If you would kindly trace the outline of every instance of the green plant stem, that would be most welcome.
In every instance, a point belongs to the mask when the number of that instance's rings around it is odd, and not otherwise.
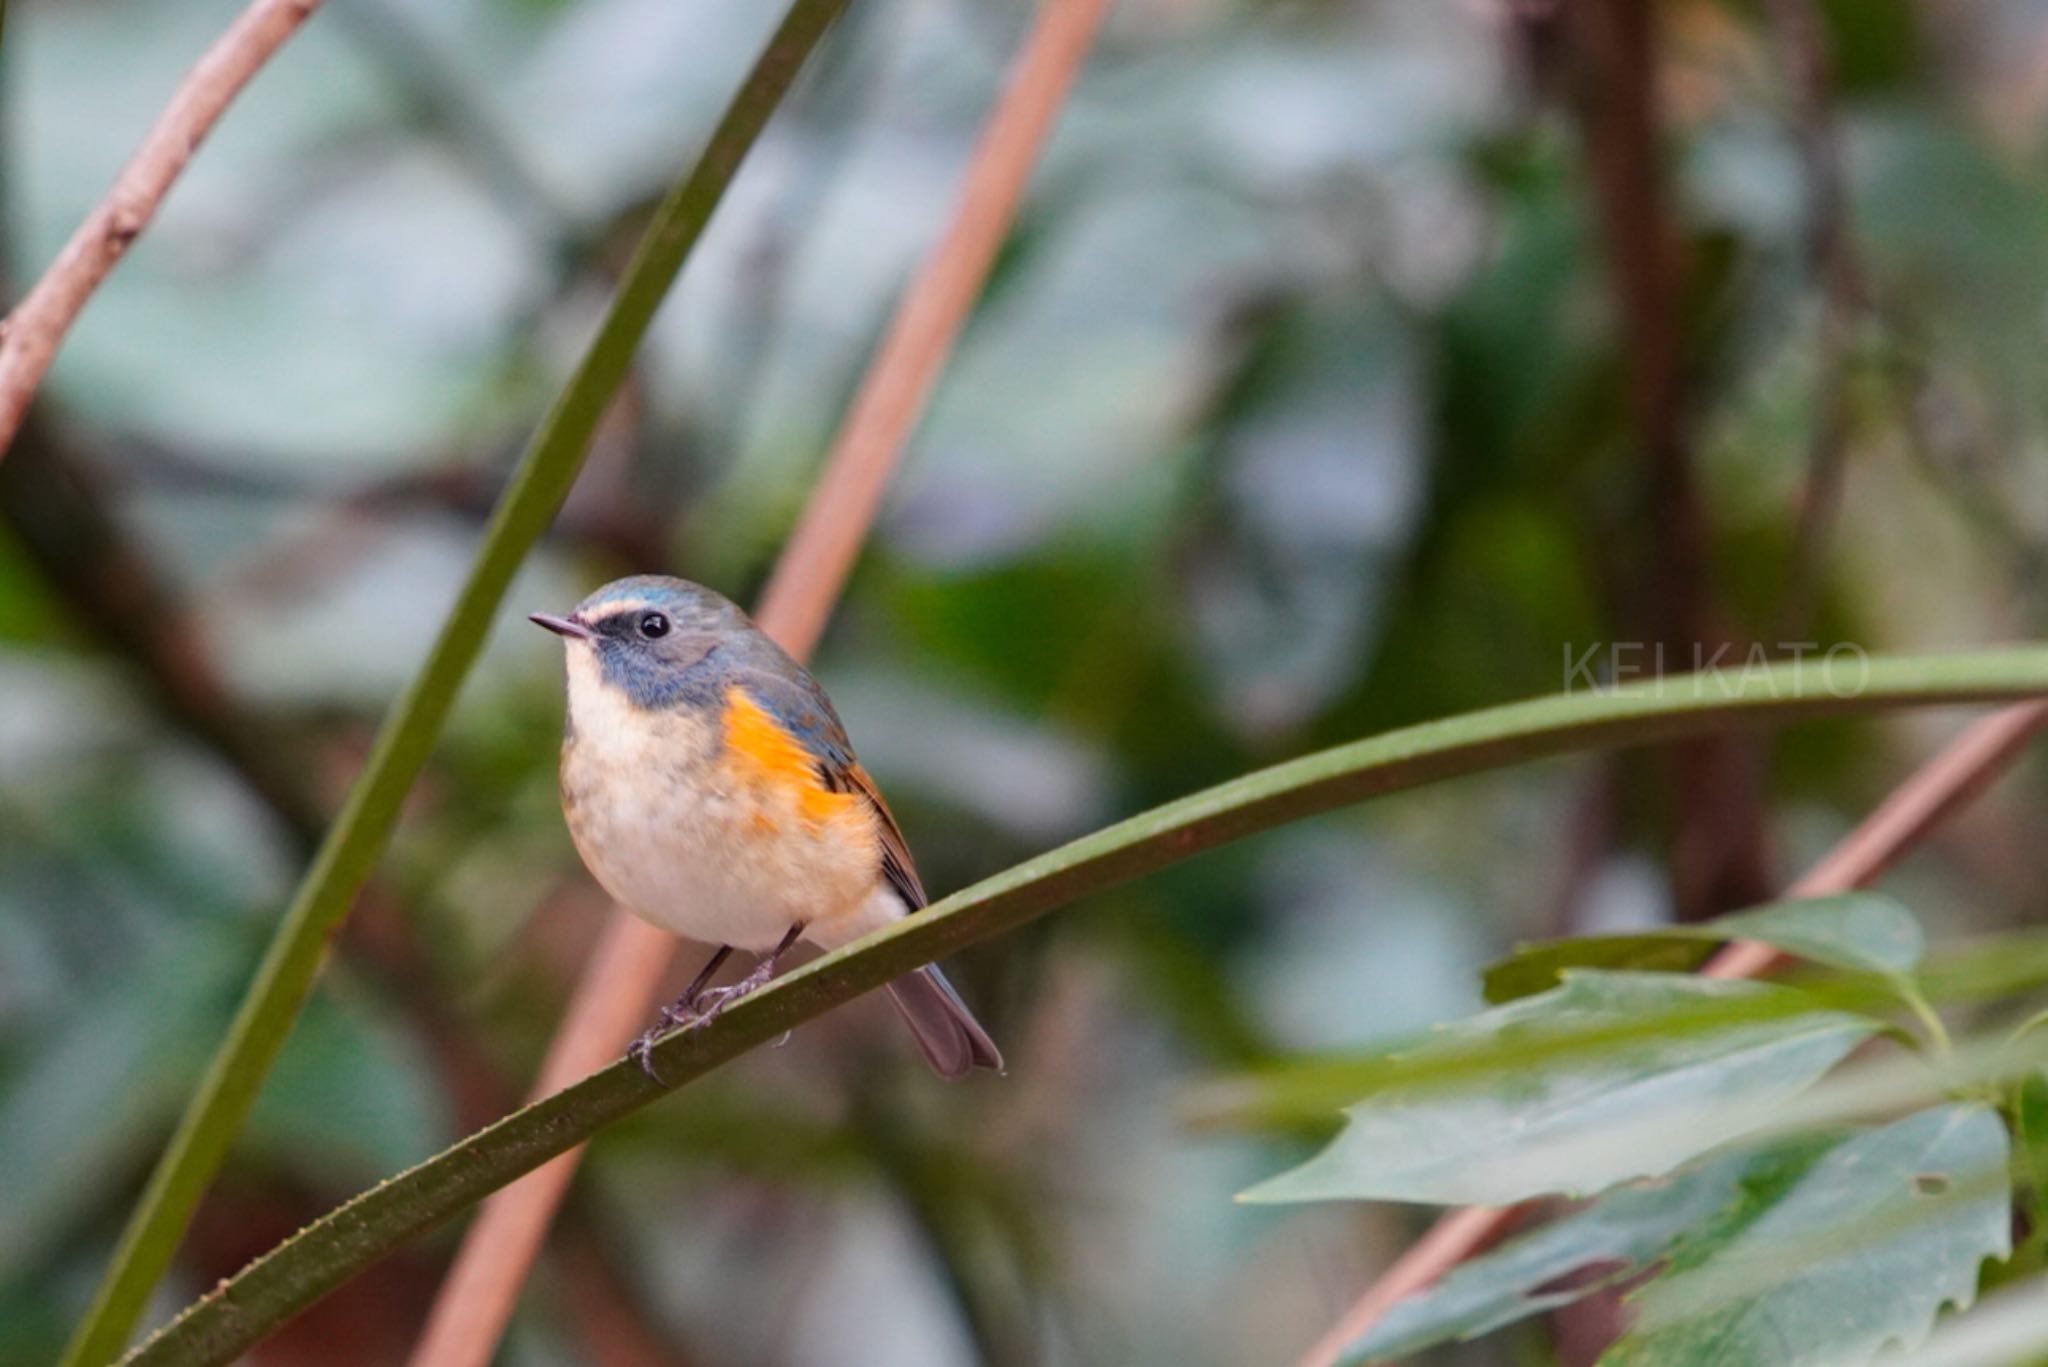
[[[154,1366],[228,1363],[275,1326],[384,1255],[606,1126],[721,1064],[922,964],[1003,932],[1095,891],[1144,875],[1225,842],[1380,794],[1548,756],[1701,735],[1727,726],[1918,704],[2010,701],[2048,693],[2048,648],[2021,648],[1933,658],[1871,659],[1852,696],[1837,696],[1843,680],[1807,663],[1712,676],[1684,676],[1513,704],[1410,727],[1264,769],[1123,821],[946,898],[924,912],[813,962],[734,1006],[704,1030],[668,1037],[653,1053],[667,1087],[622,1063],[521,1110],[331,1212],[196,1302],[129,1359]]]
[[[246,1116],[311,989],[330,939],[389,841],[403,800],[428,757],[464,678],[476,659],[514,572],[556,514],[582,463],[593,431],[624,378],[651,320],[749,149],[846,0],[795,0],[697,159],[660,204],[586,353],[533,437],[491,519],[469,575],[421,671],[390,713],[362,773],[298,889],[231,1025],[128,1222],[102,1285],[62,1360],[66,1367],[96,1367],[118,1355]]]
[[[1910,978],[1901,978],[1898,983],[1901,997],[1923,1030],[1928,1045],[1940,1060],[1947,1060],[1955,1054],[1953,1041],[1939,1013]]]

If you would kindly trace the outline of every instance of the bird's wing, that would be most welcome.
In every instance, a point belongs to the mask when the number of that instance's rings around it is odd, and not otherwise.
[[[871,776],[857,760],[839,718],[823,692],[807,673],[801,671],[794,677],[748,669],[737,681],[813,758],[819,782],[828,790],[858,797],[866,803],[875,817],[884,879],[913,912],[929,902],[902,832]]]
[[[821,776],[829,786],[856,794],[867,802],[877,818],[877,829],[882,851],[882,875],[911,912],[926,906],[928,899],[899,826],[871,777],[857,761],[841,767],[828,768],[821,764]]]

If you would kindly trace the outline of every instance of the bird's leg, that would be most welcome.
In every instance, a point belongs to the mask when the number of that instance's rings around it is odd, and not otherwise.
[[[653,1080],[662,1081],[652,1065],[651,1048],[671,1026],[686,1031],[702,1028],[720,1015],[727,1006],[759,989],[772,978],[779,959],[796,943],[805,927],[794,924],[774,949],[765,955],[745,977],[726,987],[707,987],[708,979],[730,951],[730,947],[721,947],[683,996],[661,1012],[660,1021],[631,1044],[627,1053]]]
[[[656,1023],[636,1039],[628,1048],[627,1057],[636,1061],[651,1078],[661,1081],[651,1062],[650,1051],[655,1042],[669,1029],[685,1024],[697,1007],[715,973],[732,952],[730,946],[720,946],[710,957],[682,994],[672,1003],[661,1008]]]
[[[761,959],[748,975],[725,990],[729,995],[723,999],[730,1002],[748,994],[766,984],[772,977],[779,961],[794,945],[801,935],[804,927],[800,925],[793,925],[773,950]]]
[[[680,1023],[684,1029],[700,1028],[716,1018],[728,1006],[762,987],[771,979],[780,958],[789,951],[800,937],[804,926],[793,925],[774,949],[764,956],[746,976],[727,986],[707,990],[701,994],[699,1002],[687,1011]]]
[[[678,999],[661,1013],[665,1023],[672,1025],[679,1023],[681,1018],[696,1006],[715,973],[732,952],[730,946],[720,946],[708,960]]]

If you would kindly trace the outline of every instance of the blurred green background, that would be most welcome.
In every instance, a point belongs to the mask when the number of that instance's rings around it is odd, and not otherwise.
[[[1783,654],[1792,642],[1919,650],[2038,635],[2048,518],[2041,336],[2048,319],[2048,4],[2035,1],[1584,0],[1125,1],[1093,58],[816,663],[938,892],[1250,766],[1401,723],[1566,687],[1568,662],[1607,642]],[[702,136],[775,18],[746,0],[332,0],[239,103],[72,335],[0,487],[0,1363],[45,1362],[59,1349],[320,828],[447,607],[513,454],[562,380],[652,199]],[[506,1364],[1270,1363],[1301,1350],[1416,1231],[1399,1208],[1245,1209],[1230,1194],[1303,1153],[1313,1135],[1210,1135],[1183,1123],[1188,1084],[1286,1053],[1396,1038],[1477,1006],[1476,968],[1520,938],[1657,923],[1759,901],[1864,812],[1960,719],[1942,714],[1530,767],[1299,825],[1056,915],[962,959],[956,976],[1010,1056],[1009,1079],[940,1089],[867,1002],[614,1128],[598,1142],[501,1358]],[[858,0],[753,156],[672,298],[553,535],[536,559],[157,1308],[166,1312],[336,1202],[502,1112],[524,1089],[606,906],[570,850],[554,795],[560,644],[522,621],[624,571],[669,570],[749,600],[763,581],[901,284],[945,219],[966,152],[1029,15],[995,0]],[[189,63],[239,8],[228,0],[14,0],[0,57],[6,277],[18,292],[97,198]],[[2029,774],[1960,818],[1893,881],[1941,935],[2035,921],[2047,790]],[[327,1300],[254,1356],[279,1365],[401,1361],[454,1243],[444,1233]],[[1443,1360],[1547,1361],[1542,1327]]]

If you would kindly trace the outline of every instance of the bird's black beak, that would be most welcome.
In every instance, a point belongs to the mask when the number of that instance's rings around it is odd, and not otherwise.
[[[564,617],[541,613],[529,615],[529,620],[550,631],[567,638],[587,640],[595,639],[596,633],[587,625],[574,617]]]

